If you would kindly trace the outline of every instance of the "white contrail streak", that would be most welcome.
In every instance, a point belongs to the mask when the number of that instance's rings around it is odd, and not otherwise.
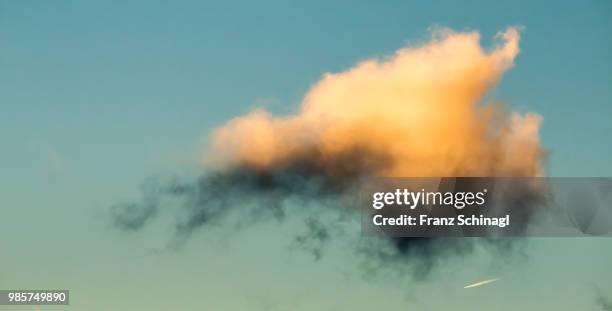
[[[493,278],[495,279],[490,279],[486,280],[471,284],[467,285],[463,287],[465,289],[477,287],[491,283],[495,282],[499,280],[499,278]]]

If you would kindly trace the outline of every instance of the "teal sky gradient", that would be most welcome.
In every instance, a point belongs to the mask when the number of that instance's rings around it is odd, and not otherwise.
[[[523,26],[520,56],[490,97],[508,104],[515,110],[537,112],[543,116],[541,139],[549,152],[548,171],[551,176],[612,176],[612,1],[196,1],[0,1],[0,160],[2,171],[0,181],[0,288],[70,288],[73,293],[73,310],[170,310],[174,304],[159,293],[165,290],[181,299],[181,310],[374,310],[370,304],[419,310],[520,309],[595,310],[594,287],[612,294],[612,242],[608,239],[530,239],[526,257],[491,265],[480,255],[450,264],[432,280],[420,285],[407,280],[365,280],[355,275],[350,253],[334,251],[319,264],[304,254],[283,251],[288,241],[280,234],[292,228],[257,226],[234,238],[219,233],[197,236],[181,252],[154,252],[170,238],[163,225],[129,236],[110,230],[105,219],[107,208],[118,200],[138,198],[141,181],[151,175],[167,173],[197,174],[194,162],[207,133],[227,120],[262,105],[279,114],[294,111],[306,91],[326,72],[339,72],[366,58],[388,55],[400,47],[428,39],[428,28],[439,25],[459,30],[480,30],[484,44],[490,46],[493,35],[511,25]],[[503,280],[477,292],[460,289],[468,282],[499,276]],[[472,302],[482,298],[482,308]]]

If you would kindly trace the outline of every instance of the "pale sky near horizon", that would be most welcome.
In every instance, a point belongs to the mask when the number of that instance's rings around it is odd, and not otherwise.
[[[612,2],[602,1],[306,1],[290,3],[279,1],[175,1],[0,1],[0,127],[2,175],[0,182],[0,244],[1,248],[0,289],[33,288],[70,288],[72,295],[71,307],[40,307],[44,310],[368,310],[403,308],[407,310],[599,310],[595,300],[599,291],[612,299],[612,240],[606,238],[528,239],[524,254],[491,264],[480,250],[465,260],[450,260],[426,282],[415,282],[400,275],[362,276],[352,254],[335,245],[319,263],[301,252],[287,251],[291,226],[257,225],[227,237],[223,232],[201,232],[177,252],[156,252],[170,238],[160,225],[129,236],[109,228],[105,218],[108,207],[119,200],[139,198],[139,184],[149,176],[168,173],[198,175],[194,160],[208,132],[259,105],[281,114],[295,110],[305,92],[326,72],[339,72],[366,58],[384,56],[408,44],[427,40],[429,28],[439,25],[458,30],[479,30],[484,46],[490,46],[493,35],[509,26],[523,26],[520,56],[490,97],[508,104],[513,110],[538,112],[544,119],[541,136],[543,146],[549,151],[547,165],[550,176],[612,176],[612,121]],[[498,277],[499,282],[464,291],[465,284]],[[0,306],[0,310],[35,310],[32,306],[15,308]]]

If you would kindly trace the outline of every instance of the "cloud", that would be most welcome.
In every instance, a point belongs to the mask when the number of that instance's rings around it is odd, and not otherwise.
[[[596,304],[602,309],[600,310],[608,311],[612,311],[612,301],[607,297],[600,293],[601,294],[598,294],[595,300]]]
[[[306,232],[295,237],[296,244],[305,248],[319,258],[326,243],[336,233],[323,216],[343,218],[346,213],[357,214],[357,209],[346,208],[354,205],[355,192],[361,180],[371,176],[539,176],[544,174],[542,166],[544,151],[539,142],[540,116],[533,113],[521,114],[512,112],[501,103],[484,103],[485,97],[496,85],[506,71],[512,67],[519,52],[519,31],[515,28],[509,28],[496,36],[497,42],[490,50],[481,47],[478,32],[455,32],[448,29],[438,29],[433,33],[431,41],[422,45],[405,47],[384,59],[368,59],[342,72],[325,74],[305,95],[298,112],[292,115],[275,116],[261,108],[229,121],[211,133],[211,143],[202,156],[206,171],[196,182],[173,182],[147,190],[143,202],[119,205],[113,209],[113,221],[117,227],[129,231],[137,231],[156,215],[162,196],[179,197],[182,210],[176,226],[178,240],[184,240],[197,230],[215,223],[223,223],[235,213],[248,222],[268,215],[281,220],[289,216],[302,218]],[[374,248],[360,249],[361,253],[386,261],[403,261],[407,258],[421,258],[413,267],[417,275],[424,276],[443,258],[453,255],[462,256],[471,252],[475,243],[473,239],[458,239],[396,238],[378,242]],[[513,242],[482,240],[506,251],[512,248]],[[337,216],[320,213],[324,209]]]
[[[215,131],[212,136],[213,145],[204,156],[206,162],[215,166],[230,167],[243,166],[264,171],[306,160],[330,177],[340,180],[364,173],[389,176],[533,176],[542,174],[541,162],[543,151],[539,144],[538,133],[541,117],[530,113],[523,115],[509,112],[500,104],[481,105],[483,98],[497,83],[505,71],[511,68],[518,51],[519,33],[516,28],[510,28],[496,35],[500,42],[489,52],[480,47],[478,32],[457,33],[447,29],[437,30],[431,42],[421,46],[402,48],[387,60],[369,59],[343,72],[327,74],[308,91],[297,114],[277,118],[261,108],[234,119]]]

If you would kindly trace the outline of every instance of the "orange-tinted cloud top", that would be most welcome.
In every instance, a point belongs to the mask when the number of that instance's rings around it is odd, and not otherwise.
[[[497,35],[497,43],[491,50],[482,49],[478,32],[455,32],[446,29],[434,31],[431,41],[421,45],[402,48],[386,59],[372,59],[366,60],[343,72],[326,74],[305,95],[299,111],[295,115],[276,117],[261,108],[232,120],[214,132],[207,160],[219,166],[244,166],[259,170],[268,170],[306,160],[332,176],[351,173],[391,176],[534,176],[543,174],[542,164],[543,152],[538,135],[541,117],[534,113],[521,114],[510,112],[500,103],[483,103],[484,96],[495,86],[506,71],[512,67],[519,50],[519,31],[513,27]]]

